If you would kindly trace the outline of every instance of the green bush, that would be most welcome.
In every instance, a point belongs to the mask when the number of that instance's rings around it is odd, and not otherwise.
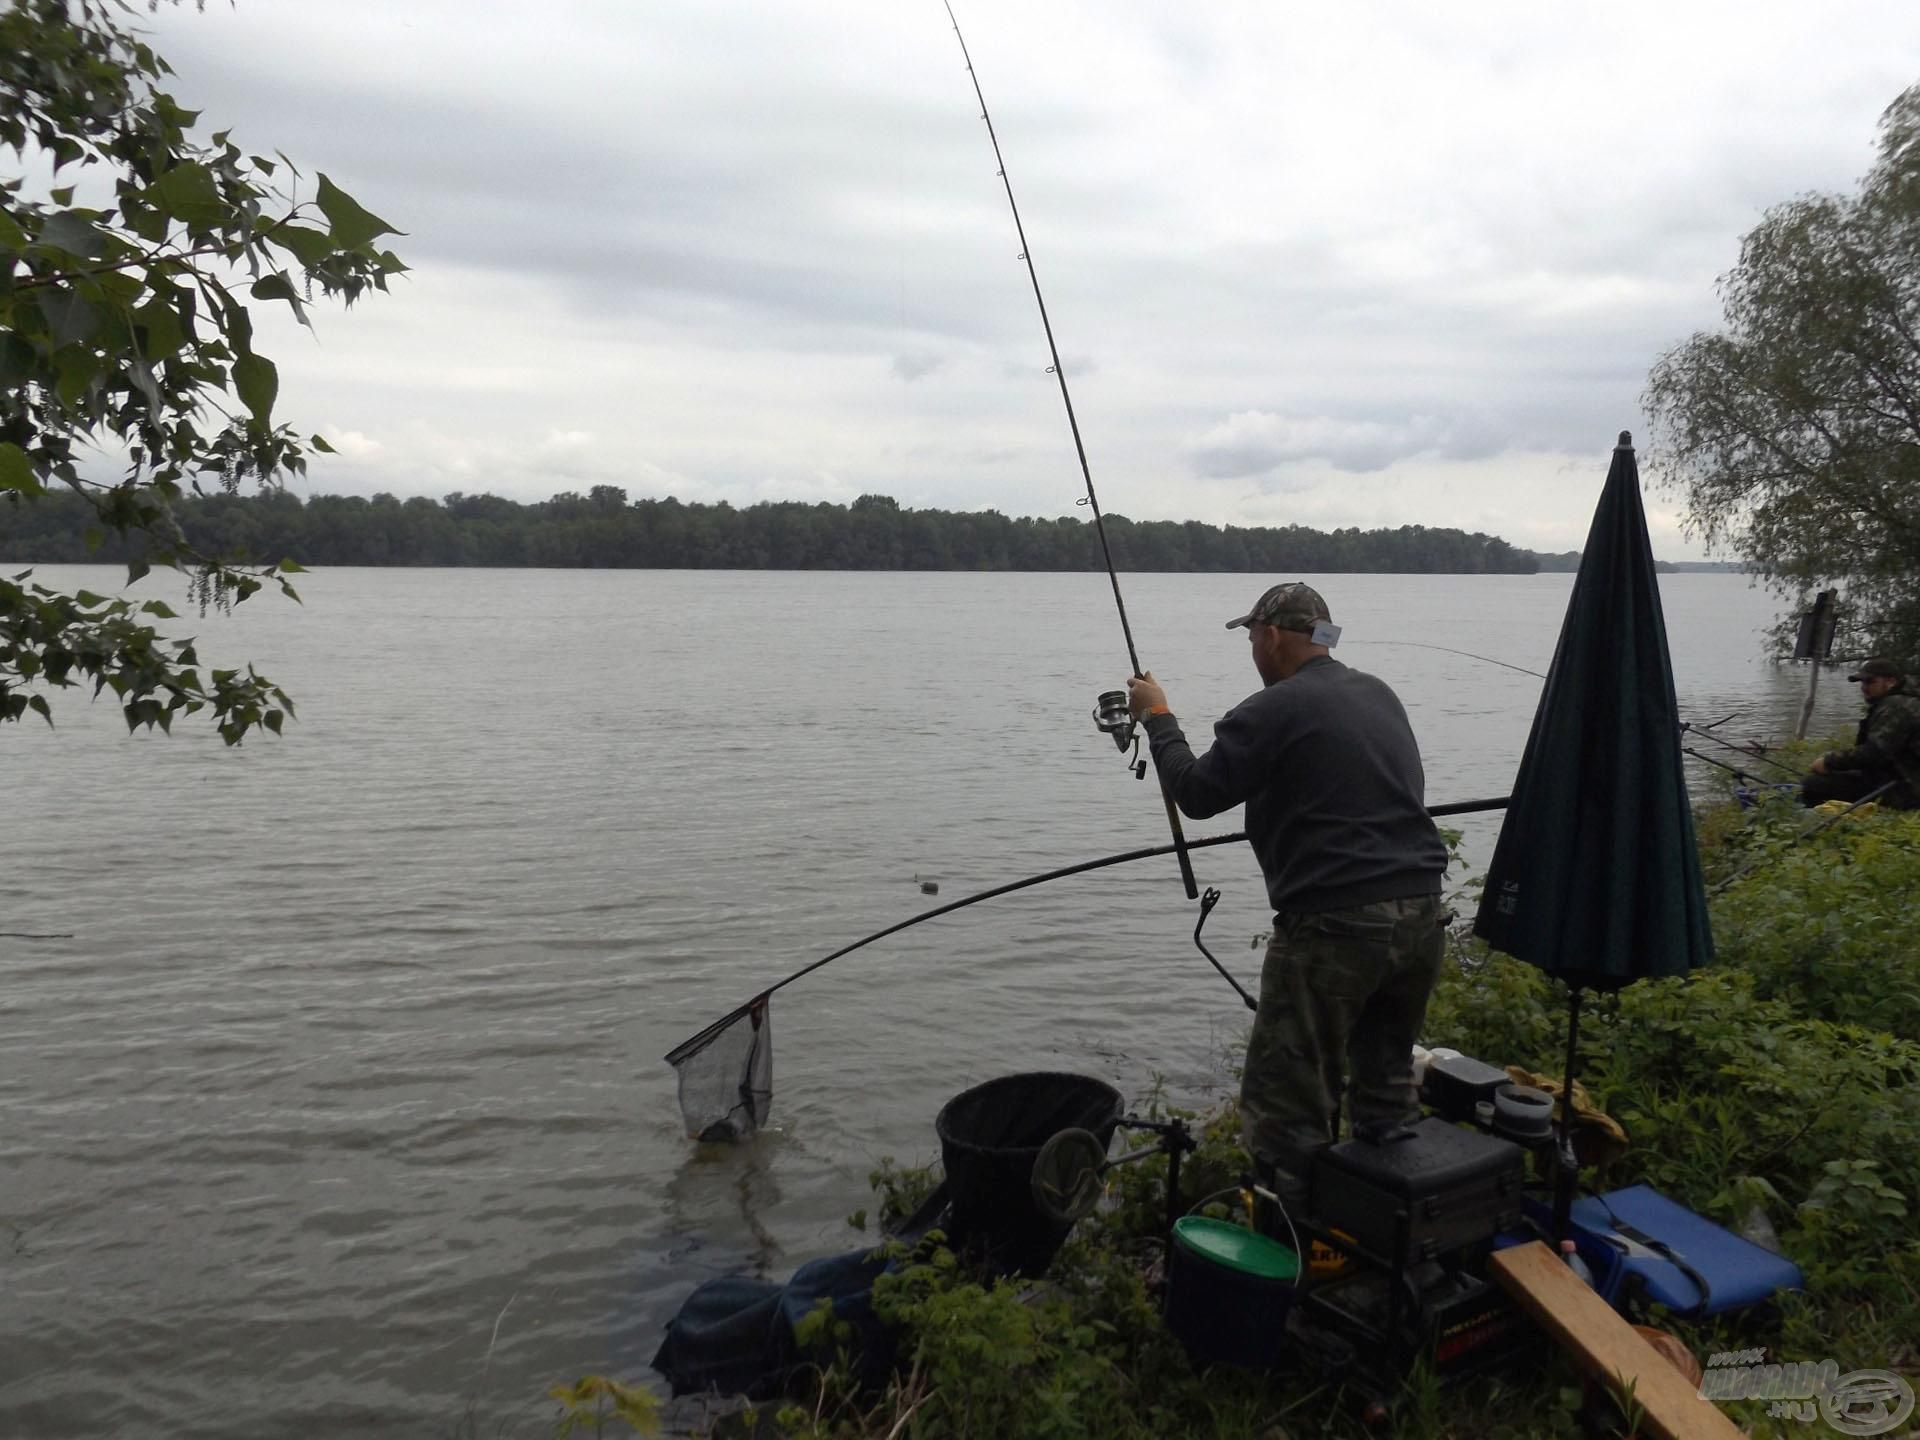
[[[1850,816],[1811,834],[1822,821],[1786,799],[1744,813],[1730,806],[1702,815],[1699,831],[1710,887],[1716,963],[1684,979],[1639,982],[1583,1008],[1578,1074],[1597,1102],[1627,1128],[1633,1145],[1610,1183],[1648,1182],[1694,1209],[1736,1229],[1761,1212],[1807,1275],[1807,1294],[1787,1303],[1781,1342],[1809,1355],[1852,1355],[1862,1366],[1890,1361],[1898,1338],[1920,1335],[1920,935],[1920,815],[1889,812]],[[1563,1067],[1568,992],[1534,968],[1459,938],[1429,1013],[1428,1036],[1482,1058],[1558,1075]]]
[[[1843,1368],[1913,1368],[1920,1327],[1920,957],[1920,815],[1854,816],[1809,836],[1814,817],[1783,801],[1745,813],[1727,805],[1699,817],[1703,861],[1710,879],[1717,962],[1688,978],[1641,982],[1584,1007],[1578,1073],[1596,1101],[1626,1127],[1633,1143],[1608,1183],[1646,1182],[1735,1229],[1766,1219],[1808,1278],[1804,1294],[1782,1297],[1776,1328],[1756,1336],[1751,1315],[1699,1327],[1663,1318],[1699,1354],[1763,1344],[1779,1359],[1836,1359]],[[1216,1369],[1197,1375],[1160,1319],[1155,1292],[1167,1162],[1161,1155],[1112,1168],[1103,1209],[1081,1225],[1043,1283],[979,1278],[932,1237],[877,1285],[874,1304],[899,1335],[901,1366],[882,1394],[860,1391],[852,1356],[835,1353],[852,1335],[824,1309],[809,1320],[801,1340],[826,1360],[789,1403],[750,1432],[827,1440],[935,1440],[984,1434],[1070,1440],[1363,1433],[1350,1397],[1300,1371],[1261,1376]],[[1568,992],[1557,982],[1458,933],[1425,1027],[1428,1038],[1491,1061],[1558,1076],[1564,1062]],[[1564,1364],[1445,1388],[1417,1368],[1398,1399],[1398,1435],[1523,1440],[1576,1435],[1581,1391]],[[1238,1108],[1231,1099],[1203,1113],[1170,1108],[1157,1081],[1134,1113],[1189,1121],[1199,1145],[1183,1166],[1181,1206],[1240,1216]],[[871,1176],[883,1216],[903,1215],[933,1188],[937,1173],[886,1161]],[[1752,1436],[1800,1433],[1755,1402],[1732,1411]]]

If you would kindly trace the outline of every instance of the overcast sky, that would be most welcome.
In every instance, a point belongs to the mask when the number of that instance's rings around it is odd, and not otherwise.
[[[1245,524],[1458,525],[1550,551],[1580,545],[1617,430],[1644,428],[1637,400],[1658,353],[1718,318],[1713,285],[1764,208],[1802,191],[1848,189],[1871,162],[1879,112],[1920,74],[1920,6],[1908,0],[1753,3],[1178,5],[1131,0],[958,0],[956,9],[999,133],[1104,509],[1133,516]],[[545,0],[244,0],[142,17],[178,74],[174,95],[251,150],[281,149],[408,233],[392,245],[414,269],[390,296],[316,315],[317,337],[277,324],[260,341],[281,366],[281,418],[326,434],[342,453],[314,463],[310,492],[493,493],[525,500],[612,483],[636,498],[845,500],[876,490],[914,506],[1062,515],[1084,491],[1033,296],[958,45],[938,0]],[[1650,492],[1656,554],[1690,556],[1671,498]]]

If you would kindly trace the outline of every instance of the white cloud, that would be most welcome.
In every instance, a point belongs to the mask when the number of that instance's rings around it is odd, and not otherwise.
[[[1457,523],[1556,548],[1579,543],[1614,432],[1642,428],[1636,399],[1657,353],[1717,317],[1712,284],[1765,206],[1812,188],[1847,189],[1870,162],[1877,114],[1916,72],[1920,11],[1907,0],[1756,1],[1731,25],[1720,6],[1629,0],[1602,9],[1504,1],[1420,10],[1376,0],[1304,10],[1237,0],[1174,12],[1150,0],[971,1],[962,17],[1001,140],[1104,507],[1142,517],[1281,524]],[[263,319],[260,344],[281,365],[281,413],[331,417],[339,457],[315,461],[309,488],[432,494],[486,488],[524,500],[599,483],[686,498],[840,498],[880,490],[911,504],[1065,514],[1083,490],[1020,249],[971,90],[943,15],[875,0],[802,8],[770,0],[618,6],[330,0],[327,6],[164,7],[144,21],[178,72],[174,94],[251,149],[281,148],[408,232],[393,244],[415,273],[346,314],[317,312],[318,337]],[[1655,524],[1688,554],[1664,509]]]
[[[360,431],[351,429],[331,429],[321,432],[336,455],[350,462],[372,460],[384,455],[386,447],[378,441]]]
[[[1441,417],[1420,415],[1395,423],[1367,420],[1344,420],[1326,416],[1294,417],[1256,411],[1236,413],[1195,439],[1190,446],[1195,470],[1204,475],[1223,478],[1264,476],[1295,460],[1325,460],[1341,471],[1380,471],[1396,461],[1452,449],[1452,426]]]

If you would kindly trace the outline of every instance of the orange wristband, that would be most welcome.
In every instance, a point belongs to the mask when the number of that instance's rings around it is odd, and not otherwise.
[[[1149,708],[1147,712],[1147,717],[1149,718],[1160,715],[1172,715],[1170,707],[1163,705],[1156,705]]]

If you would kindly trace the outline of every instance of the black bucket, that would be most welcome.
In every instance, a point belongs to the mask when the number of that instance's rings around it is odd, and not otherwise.
[[[1031,1195],[1031,1170],[1042,1146],[1058,1132],[1077,1127],[1091,1132],[1104,1148],[1110,1141],[1124,1107],[1120,1092],[1098,1079],[1066,1073],[1036,1072],[1001,1077],[960,1093],[944,1106],[935,1119],[951,1202],[949,1237],[956,1246],[974,1249],[998,1267],[1031,1275],[1043,1272],[1071,1230],[1071,1224],[1056,1221],[1036,1208]]]

